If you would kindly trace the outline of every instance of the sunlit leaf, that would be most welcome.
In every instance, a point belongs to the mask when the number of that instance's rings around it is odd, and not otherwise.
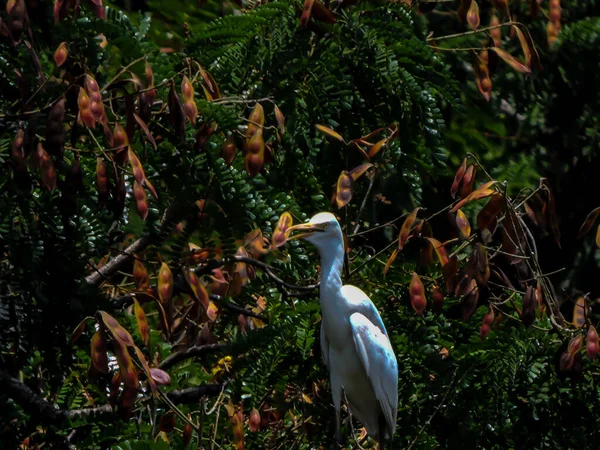
[[[417,207],[408,215],[400,229],[398,240],[398,249],[402,250],[409,238],[410,231],[417,217],[417,215],[421,207]]]
[[[361,176],[369,169],[374,165],[370,163],[365,163],[356,167],[349,172],[349,173],[354,181],[355,181]]]
[[[141,350],[136,346],[133,347],[139,362],[143,369],[147,379],[149,385],[153,393],[156,394],[157,392],[157,388],[156,383],[152,375],[150,367],[149,367],[145,357]]]
[[[305,0],[303,7],[302,12],[300,19],[300,23],[302,27],[306,27],[307,26],[311,16],[313,6],[315,2],[315,0]]]
[[[345,142],[342,136],[335,131],[330,128],[323,125],[322,125],[317,124],[316,127],[320,132],[341,142]]]
[[[526,74],[531,74],[531,69],[524,64],[504,50],[497,47],[493,47],[489,50],[494,52],[515,70],[521,73]]]
[[[492,181],[485,184],[474,191],[465,198],[458,202],[449,212],[455,212],[463,207],[470,202],[473,201],[488,197],[492,195],[497,191],[489,188],[496,182]]]
[[[397,247],[392,253],[386,262],[383,272],[384,275],[386,275],[389,269],[399,253],[399,249]]]
[[[465,239],[469,239],[471,231],[471,227],[469,222],[466,216],[462,210],[458,209],[456,212],[456,223],[458,228]]]
[[[388,142],[388,138],[384,138],[371,147],[368,153],[368,158],[372,158],[382,150],[387,143]]]
[[[431,243],[432,244],[440,263],[441,263],[442,267],[446,265],[449,262],[447,252],[444,246],[441,242],[436,239],[430,237],[426,237]]]

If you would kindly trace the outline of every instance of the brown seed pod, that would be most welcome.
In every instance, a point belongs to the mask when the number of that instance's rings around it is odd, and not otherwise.
[[[57,67],[61,67],[65,62],[67,59],[69,54],[66,42],[62,41],[57,48],[54,53],[54,61]]]
[[[60,161],[62,158],[64,152],[65,136],[64,124],[65,118],[65,105],[66,101],[64,97],[56,102],[51,108],[46,123],[46,138],[45,147],[48,152]]]
[[[149,208],[148,205],[148,201],[146,193],[143,187],[135,180],[133,186],[133,192],[136,203],[136,207],[139,215],[142,219],[142,220],[146,220],[148,213]]]
[[[411,304],[413,308],[417,314],[422,315],[425,310],[427,305],[427,301],[425,293],[425,289],[423,284],[419,276],[416,272],[413,271],[409,289]]]
[[[482,323],[480,330],[480,335],[482,340],[486,339],[486,338],[490,332],[494,321],[495,316],[493,307],[490,307],[488,311],[484,317]]]
[[[597,332],[594,326],[591,324],[587,332],[586,339],[586,353],[589,359],[593,361],[597,358],[599,350],[599,337]]]
[[[98,193],[98,199],[100,207],[103,208],[105,204],[108,199],[108,174],[107,167],[102,157],[97,157],[96,173],[96,177]]]
[[[433,310],[435,313],[439,313],[442,311],[444,303],[444,296],[439,286],[437,284],[433,286],[432,292],[432,296]]]

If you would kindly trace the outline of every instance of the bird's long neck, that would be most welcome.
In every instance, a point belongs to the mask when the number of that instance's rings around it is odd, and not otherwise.
[[[334,242],[329,245],[320,249],[321,265],[321,283],[320,287],[321,301],[322,303],[324,298],[336,298],[336,295],[342,287],[341,273],[343,269],[344,259],[344,251],[343,238]]]

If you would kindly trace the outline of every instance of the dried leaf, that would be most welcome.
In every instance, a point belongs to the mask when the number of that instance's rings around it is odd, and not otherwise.
[[[281,134],[281,135],[285,134],[285,117],[276,104],[274,107],[274,111],[279,130]]]
[[[461,165],[457,171],[451,187],[451,195],[454,199],[461,183],[466,172],[467,166],[467,159],[469,158],[465,158],[462,162]]]
[[[586,218],[579,231],[578,238],[579,238],[587,234],[591,230],[597,219],[600,214],[600,207],[597,207],[590,212]]]
[[[472,192],[475,179],[477,171],[477,166],[473,164],[469,166],[465,172],[464,176],[462,179],[462,186],[460,187],[459,194],[460,198],[463,199],[468,196]]]
[[[119,341],[114,341],[113,349],[120,369],[121,378],[126,386],[131,389],[137,389],[139,385],[139,380],[136,368],[125,344]]]
[[[485,184],[474,191],[465,198],[458,202],[449,212],[455,212],[463,207],[468,203],[472,201],[488,197],[492,195],[496,192],[494,189],[490,189],[490,185],[491,186],[497,182],[492,181]]]
[[[300,19],[300,23],[302,27],[306,27],[307,26],[310,19],[313,6],[315,2],[315,0],[305,0],[303,7],[302,13]]]
[[[426,238],[431,242],[440,262],[443,268],[446,264],[447,264],[449,260],[448,257],[446,250],[444,246],[441,242],[436,239],[429,237]]]
[[[343,143],[345,142],[342,136],[332,129],[322,125],[316,125],[316,128],[322,133],[330,137],[334,138]]]
[[[530,68],[524,64],[504,50],[497,47],[493,47],[489,50],[494,52],[515,70],[521,73],[526,74],[530,74],[531,72]]]
[[[491,233],[495,229],[497,221],[496,219],[502,212],[505,205],[505,199],[503,195],[499,193],[494,193],[491,197],[487,204],[481,209],[477,216],[477,225],[480,230],[489,229]]]
[[[157,151],[157,146],[155,141],[148,127],[144,121],[138,115],[134,113],[133,115],[140,128],[143,132],[146,138],[151,144],[155,151],[156,149]]]
[[[151,389],[153,394],[156,395],[157,393],[157,387],[154,379],[152,375],[151,370],[143,353],[137,346],[134,346],[135,353],[144,371],[149,385]]]
[[[71,335],[70,341],[70,345],[72,345],[80,338],[81,334],[85,331],[85,327],[86,323],[90,317],[86,317],[81,321],[73,331]]]
[[[134,312],[139,332],[145,345],[148,345],[149,337],[149,328],[148,323],[145,312],[135,297],[134,299]]]
[[[417,207],[411,212],[405,220],[400,230],[398,240],[398,249],[402,250],[409,238],[410,231],[417,217],[418,212],[422,207]]]
[[[399,249],[397,247],[392,253],[386,262],[383,272],[384,276],[386,275],[389,269],[399,253]]]
[[[373,167],[373,164],[369,163],[365,163],[356,167],[349,172],[349,173],[354,181],[355,181],[366,172],[369,168]]]
[[[470,224],[466,216],[462,210],[458,209],[456,213],[456,224],[464,238],[466,239],[470,238],[471,228]]]
[[[351,175],[347,171],[343,171],[340,175],[337,182],[336,186],[335,197],[335,202],[338,208],[340,209],[348,204],[352,198],[353,192],[353,180]]]
[[[384,138],[371,147],[368,153],[368,156],[370,160],[372,158],[383,149],[386,144],[387,146],[388,138]]]

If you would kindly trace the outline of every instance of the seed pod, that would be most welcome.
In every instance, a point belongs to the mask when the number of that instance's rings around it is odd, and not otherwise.
[[[80,87],[78,97],[79,118],[82,123],[89,128],[94,128],[96,124],[96,120],[94,115],[91,109],[91,102],[89,96],[84,88]]]
[[[97,82],[91,75],[87,74],[85,78],[85,86],[90,99],[90,110],[92,113],[95,120],[99,122],[102,122],[105,113],[104,110],[104,105],[103,105],[99,86]]]
[[[41,143],[39,143],[37,148],[41,148],[41,151],[38,150],[40,157],[40,174],[44,185],[49,191],[53,191],[56,186],[57,176],[55,168],[51,158],[49,154],[41,147]]]
[[[231,134],[223,144],[221,148],[221,156],[225,161],[228,167],[231,166],[236,154],[237,149],[236,148],[234,136]]]
[[[66,42],[62,41],[59,45],[55,51],[54,56],[54,61],[57,67],[61,67],[65,62],[69,54]]]
[[[586,352],[589,359],[593,361],[595,360],[598,354],[599,350],[599,337],[597,332],[594,326],[591,324],[587,332],[586,339]]]
[[[145,221],[148,215],[148,211],[149,209],[147,196],[143,187],[135,179],[133,186],[133,192],[136,203],[136,206],[139,216]]]
[[[158,293],[160,301],[164,305],[170,301],[173,293],[173,276],[171,271],[167,264],[163,262],[160,269],[158,276]]]
[[[265,146],[261,128],[256,131],[247,143],[247,152],[244,158],[244,163],[246,171],[250,177],[256,176],[260,171],[264,165],[265,153]]]
[[[181,90],[184,101],[184,102],[194,98],[194,89],[190,81],[186,75],[184,75],[182,81],[181,86]]]
[[[145,180],[145,174],[143,168],[139,159],[130,146],[128,149],[128,157],[132,168],[132,172],[135,179],[139,184],[143,184]]]
[[[96,174],[98,194],[98,199],[100,208],[102,209],[108,199],[108,177],[107,168],[103,158],[97,157]]]
[[[244,420],[242,411],[239,408],[238,410],[231,419],[232,430],[233,434],[233,442],[235,450],[244,450],[244,430],[243,426]]]
[[[413,308],[417,314],[422,315],[426,308],[427,304],[427,300],[425,294],[425,289],[423,284],[419,276],[416,272],[413,271],[409,289],[411,304]]]
[[[494,314],[494,310],[491,306],[488,312],[485,316],[484,316],[480,330],[480,335],[482,340],[485,340],[491,330],[491,328],[493,324],[495,316]]]
[[[471,28],[475,31],[477,30],[480,24],[479,6],[475,0],[471,0],[471,4],[467,12],[466,19]]]
[[[45,146],[48,152],[60,161],[62,158],[64,152],[65,136],[64,124],[65,116],[65,105],[66,101],[64,97],[54,103],[49,113],[46,124],[46,139]]]
[[[176,427],[176,422],[175,415],[173,411],[169,411],[162,415],[159,421],[159,430],[168,433],[172,431]]]
[[[560,30],[561,11],[560,0],[549,0],[549,19],[553,24],[557,30]]]
[[[462,304],[462,311],[463,319],[466,321],[470,319],[474,313],[477,307],[479,296],[479,289],[476,283],[475,279],[471,279],[469,286],[466,291],[465,297]]]
[[[490,101],[491,97],[492,86],[492,82],[489,73],[488,65],[481,56],[476,56],[476,60],[474,65],[475,69],[476,80],[477,86],[480,92],[486,100],[486,101]]]
[[[351,175],[346,171],[342,171],[337,181],[334,196],[336,206],[340,209],[347,205],[351,201],[353,194],[353,180]]]
[[[461,187],[459,193],[460,198],[463,199],[470,195],[473,190],[473,186],[475,178],[477,171],[477,166],[472,163],[466,170],[462,179]]]
[[[440,288],[437,284],[433,287],[432,291],[432,295],[433,311],[436,313],[441,313],[445,301],[443,293],[442,293]]]
[[[583,334],[579,334],[570,340],[568,347],[568,354],[572,359],[575,354],[579,353],[582,347],[583,341]]]
[[[14,46],[20,42],[22,34],[28,22],[27,8],[24,0],[7,1],[6,10],[7,12],[6,25]]]
[[[137,290],[142,291],[146,290],[149,286],[149,281],[148,272],[146,268],[143,263],[139,260],[135,258],[133,266],[133,276],[136,287]]]
[[[91,358],[93,367],[100,372],[105,374],[109,372],[109,361],[107,353],[106,343],[103,336],[101,331],[97,331],[92,338],[91,343]]]
[[[184,447],[187,447],[190,441],[191,441],[193,429],[189,423],[186,423],[183,430],[182,434],[182,438],[184,445]]]
[[[248,140],[260,129],[264,126],[264,110],[261,104],[257,102],[250,115],[248,119],[249,124],[246,133],[246,140]]]
[[[24,133],[22,129],[19,129],[11,145],[11,165],[13,170],[13,174],[15,182],[20,189],[26,190],[30,188],[30,179],[25,158],[24,145]]]
[[[523,299],[523,305],[522,320],[525,326],[528,328],[532,325],[535,320],[535,315],[537,304],[537,300],[535,296],[535,288],[532,286],[528,286]]]
[[[250,414],[249,419],[249,428],[251,432],[257,432],[259,429],[261,424],[261,420],[260,415],[257,409],[253,408]]]
[[[497,27],[499,28],[494,28],[490,30],[490,34],[494,42],[494,46],[497,47],[501,47],[502,32],[500,27],[498,27],[500,24],[499,18],[495,14],[491,16],[490,23],[490,27]]]
[[[548,22],[546,30],[547,34],[547,39],[549,47],[550,46],[552,46],[558,37],[559,31],[553,22]]]

